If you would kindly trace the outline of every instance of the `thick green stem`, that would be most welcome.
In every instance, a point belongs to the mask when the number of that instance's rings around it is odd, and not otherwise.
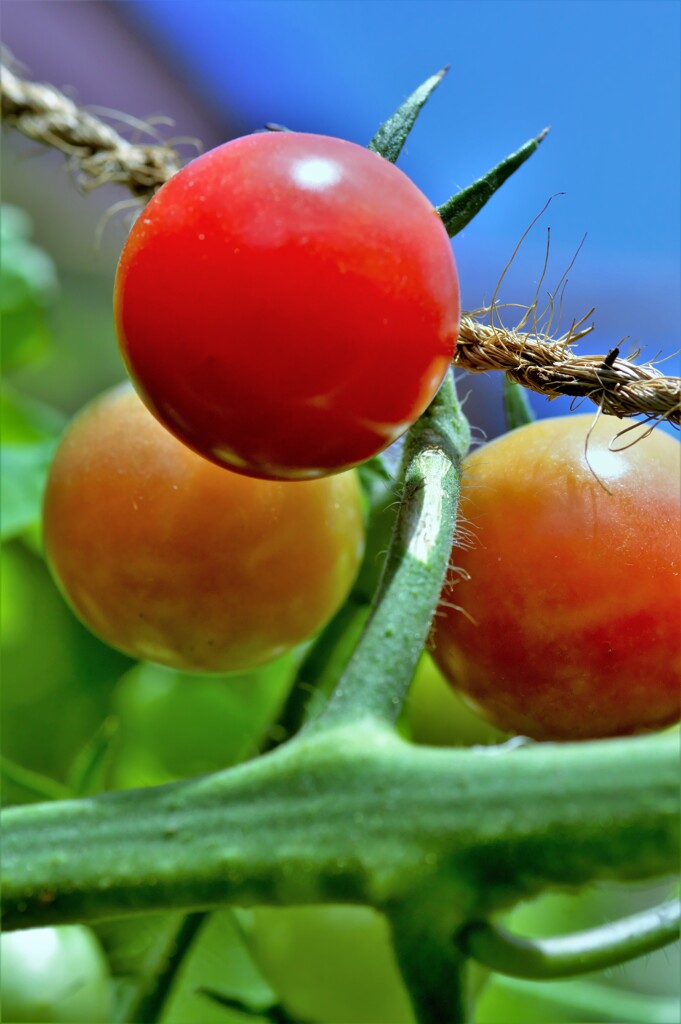
[[[658,907],[600,927],[552,939],[530,940],[515,936],[504,929],[491,923],[473,923],[464,932],[464,944],[469,955],[496,972],[527,979],[549,979],[565,977],[601,970],[654,951],[678,939],[681,920],[681,903],[677,900]]]
[[[560,745],[538,744],[493,754],[480,750],[442,750],[412,747],[388,729],[360,724],[300,738],[268,755],[213,776],[156,788],[8,809],[2,816],[2,879],[6,928],[102,919],[136,913],[227,905],[276,905],[350,902],[385,907],[418,897],[419,889],[446,884],[464,919],[481,918],[515,900],[554,885],[579,885],[600,879],[641,879],[672,873],[678,865],[678,741],[671,736]]]
[[[466,960],[450,933],[442,926],[447,919],[447,907],[439,900],[434,904],[426,897],[415,902],[409,901],[390,914],[394,947],[398,962],[410,995],[417,1024],[464,1024],[467,1020],[466,973]]]
[[[422,651],[439,598],[451,551],[460,487],[460,465],[469,443],[469,428],[457,402],[453,378],[448,374],[439,392],[428,410],[410,430],[405,446],[400,477],[403,482],[403,494],[382,576],[373,602],[371,615],[363,634],[329,703],[320,717],[307,728],[317,731],[368,718],[392,724],[399,715],[415,668]]]

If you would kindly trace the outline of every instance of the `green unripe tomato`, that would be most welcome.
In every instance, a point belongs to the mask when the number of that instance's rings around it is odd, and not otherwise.
[[[413,1024],[413,1015],[408,996],[398,971],[385,918],[371,908],[335,905],[284,908],[262,907],[239,915],[256,963],[295,1019],[332,1024]]]
[[[64,1024],[105,1024],[110,1018],[110,977],[107,961],[96,937],[90,929],[78,925],[17,930],[0,936],[2,971],[0,977],[0,1018],[8,1024],[38,1024],[53,1022]]]
[[[428,654],[423,654],[411,685],[405,711],[405,717],[410,737],[415,743],[430,746],[445,747],[483,745],[504,741],[505,735],[485,721],[453,690]]]

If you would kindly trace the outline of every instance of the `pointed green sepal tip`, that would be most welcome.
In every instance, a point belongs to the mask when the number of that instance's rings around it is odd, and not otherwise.
[[[450,237],[452,237],[462,230],[477,214],[497,190],[536,150],[551,129],[547,126],[536,136],[527,142],[518,150],[503,160],[486,174],[439,206],[437,210]]]
[[[392,163],[396,161],[412,128],[423,106],[448,71],[451,66],[447,65],[417,88],[388,120],[381,125],[367,147]]]

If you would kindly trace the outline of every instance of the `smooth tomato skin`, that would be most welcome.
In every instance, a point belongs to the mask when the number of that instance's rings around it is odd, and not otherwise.
[[[89,929],[79,924],[8,932],[0,936],[2,970],[0,974],[0,1018],[8,1024],[61,1022],[65,1024],[101,1024],[110,1020],[111,1002],[111,979],[105,956],[95,934]]]
[[[76,614],[107,643],[133,656],[192,671],[224,672],[253,667],[277,657],[321,628],[345,599],[359,566],[363,545],[361,494],[355,472],[301,483],[256,480],[220,468],[195,454],[159,425],[127,383],[102,395],[77,416],[61,441],[48,478],[44,509],[44,539],[47,558],[57,581]]]
[[[334,473],[361,463],[389,445],[424,411],[440,384],[453,355],[460,316],[458,277],[448,236],[432,204],[400,170],[369,150],[338,138],[273,131],[236,139],[194,160],[161,188],[133,227],[119,261],[114,302],[117,333],[127,369],[146,404],[167,428],[205,457],[243,473],[266,478],[301,479]]]
[[[609,451],[631,443],[632,434],[613,440],[629,423],[601,417],[588,442],[588,466],[583,449],[593,418],[589,414],[539,421],[509,433],[473,453],[465,462],[461,513],[474,538],[467,550],[455,546],[451,564],[471,578],[451,573],[433,629],[433,657],[452,685],[497,727],[538,739],[568,740],[613,736],[663,727],[678,720],[681,677],[681,444],[658,430],[625,450]]]

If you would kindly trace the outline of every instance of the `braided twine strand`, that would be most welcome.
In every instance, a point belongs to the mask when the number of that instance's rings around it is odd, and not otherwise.
[[[560,337],[554,338],[542,331],[526,333],[518,329],[509,329],[491,322],[482,322],[493,310],[484,309],[463,315],[455,361],[455,365],[470,372],[503,371],[516,382],[551,399],[560,396],[589,399],[605,413],[618,417],[644,416],[651,422],[665,420],[677,426],[681,425],[681,377],[666,376],[650,363],[637,364],[631,359],[619,357],[619,346],[602,355],[578,355],[574,350],[573,345],[592,330],[592,326],[582,327],[583,320]]]
[[[592,330],[581,321],[558,339],[537,327],[528,333],[518,328],[510,329],[494,322],[496,310],[487,308],[463,315],[454,366],[474,373],[501,371],[523,386],[553,399],[561,395],[590,400],[603,412],[617,417],[644,416],[650,423],[663,420],[681,426],[681,377],[665,376],[650,363],[638,364],[619,355],[619,347],[601,356],[577,355],[572,346]],[[30,138],[64,152],[72,161],[80,187],[88,189],[112,182],[126,187],[142,202],[148,201],[159,187],[181,168],[181,158],[170,144],[141,144],[128,141],[103,120],[84,110],[53,86],[25,81],[3,62],[1,68],[1,114],[4,122]]]
[[[29,82],[21,78],[3,63],[0,69],[1,111],[3,121],[31,139],[57,149],[69,156],[76,171],[78,184],[85,190],[115,182],[126,187],[138,198],[146,200],[181,167],[178,153],[169,145],[132,143],[99,118],[78,107],[72,100],[51,85]]]

